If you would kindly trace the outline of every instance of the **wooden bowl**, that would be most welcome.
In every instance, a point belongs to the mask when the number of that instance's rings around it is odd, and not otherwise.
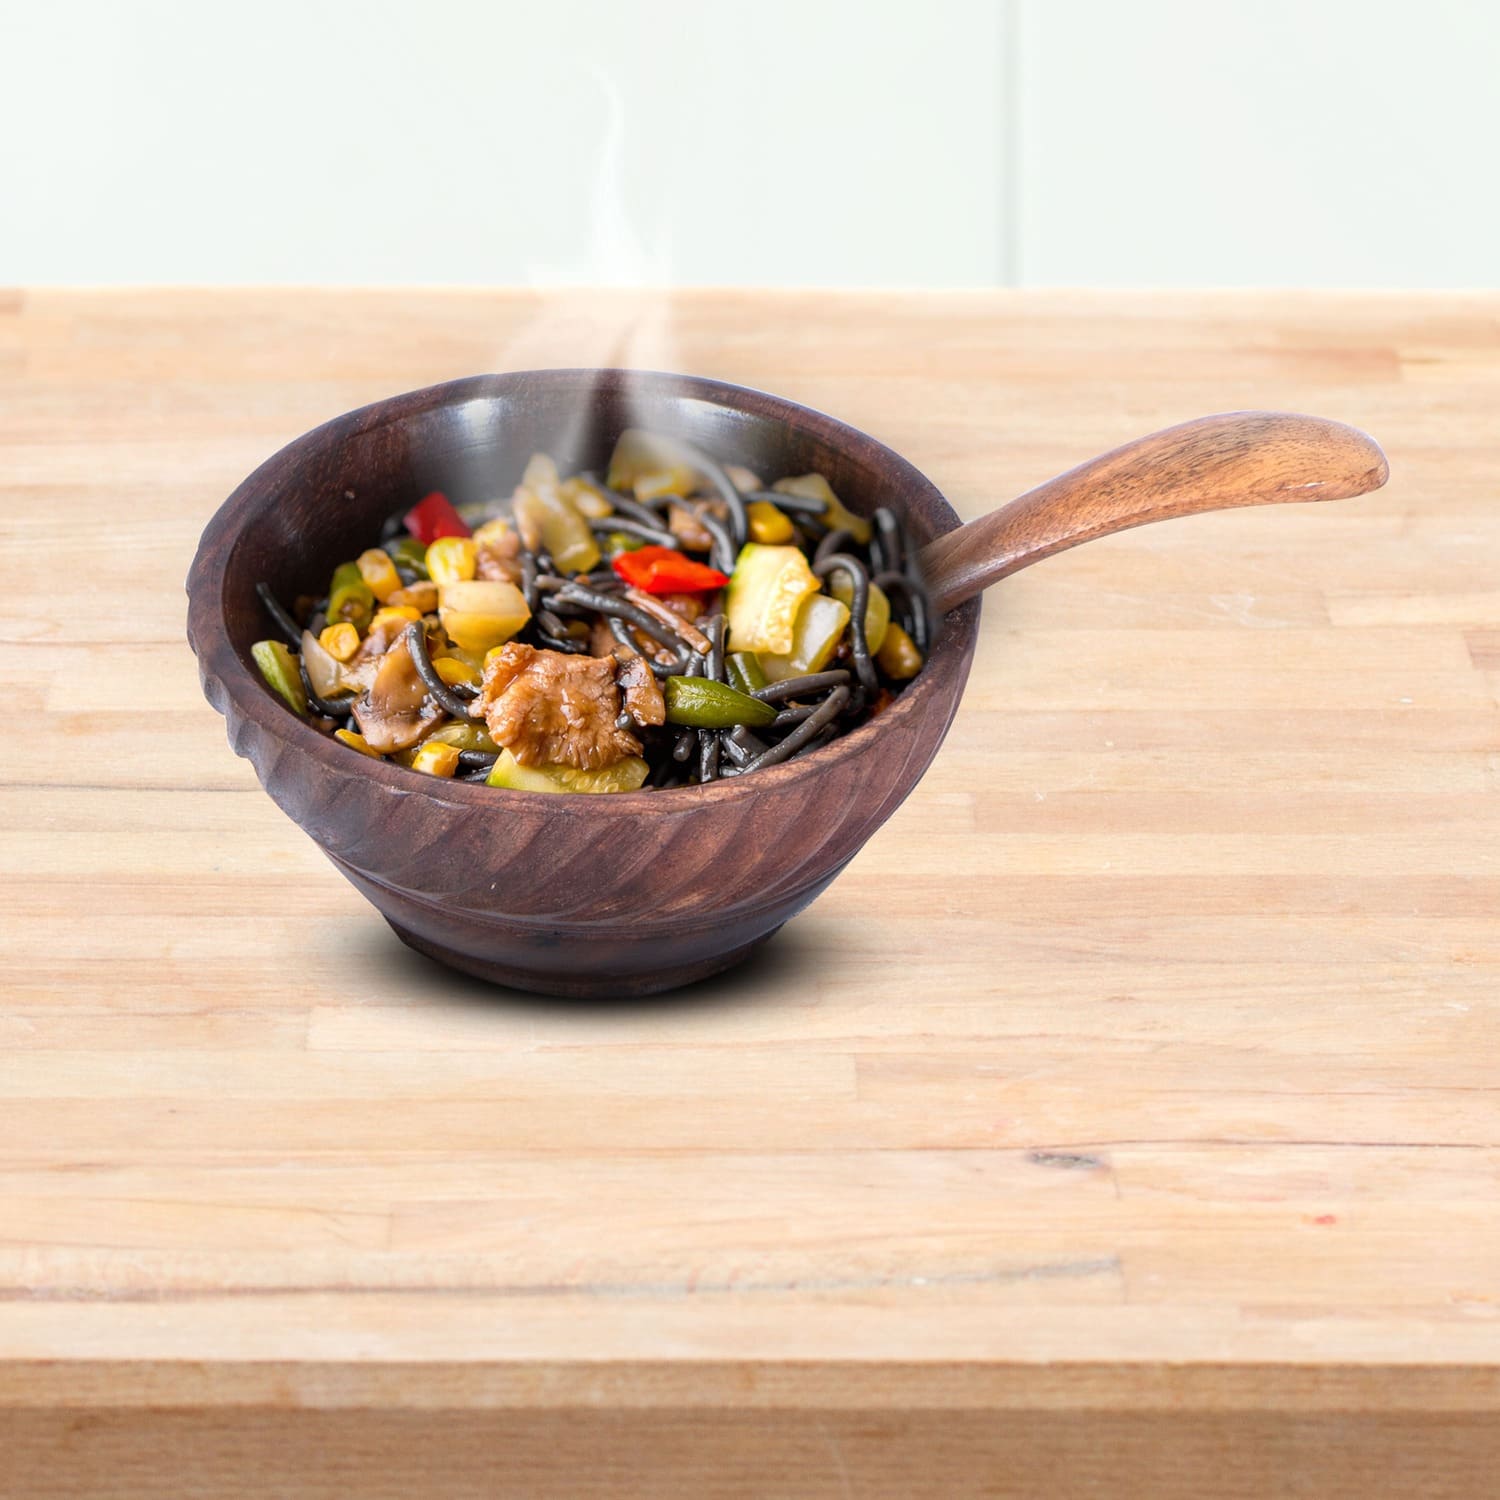
[[[226,717],[230,746],[250,760],[267,791],[412,947],[471,975],[524,989],[571,996],[633,996],[665,990],[733,966],[815,898],[910,793],[944,739],[967,678],[980,619],[977,598],[947,613],[924,669],[879,718],[789,763],[709,786],[600,796],[542,795],[441,780],[356,754],[297,719],[263,683],[249,658],[252,643],[273,633],[254,591],[262,579],[284,600],[323,592],[332,567],[369,544],[390,512],[437,488],[461,502],[509,493],[533,451],[549,451],[565,469],[603,467],[618,432],[631,424],[671,433],[770,479],[818,469],[853,509],[867,513],[883,503],[901,514],[918,545],[955,528],[960,520],[932,484],[898,454],[850,426],[781,398],[707,379],[617,370],[551,370],[476,377],[397,396],[335,419],[285,446],[242,483],[207,524],[188,579],[188,631],[208,701]]]

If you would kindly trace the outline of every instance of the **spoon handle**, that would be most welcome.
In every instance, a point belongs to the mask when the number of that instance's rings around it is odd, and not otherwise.
[[[1389,473],[1383,450],[1364,432],[1339,422],[1293,413],[1248,411],[1202,417],[1130,442],[1054,478],[1001,507],[930,542],[921,552],[922,567],[936,610],[944,613],[1007,575],[1082,542],[1150,522],[1238,506],[1347,498],[1381,487]]]

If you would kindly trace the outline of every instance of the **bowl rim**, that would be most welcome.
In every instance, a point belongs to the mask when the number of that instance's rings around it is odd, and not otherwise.
[[[287,748],[307,755],[327,773],[394,791],[419,791],[457,811],[502,810],[521,797],[529,808],[544,794],[424,775],[393,763],[358,755],[290,711],[233,646],[225,619],[224,586],[249,503],[264,507],[283,470],[318,451],[442,407],[503,394],[503,386],[526,383],[651,386],[651,395],[684,397],[792,425],[839,449],[859,448],[879,462],[902,493],[923,492],[937,507],[941,535],[962,522],[937,486],[897,451],[869,434],[822,411],[771,393],[705,376],[623,367],[569,367],[476,374],[384,397],[325,421],[283,444],[241,481],[206,522],[187,579],[188,641],[197,658],[206,690],[215,681],[229,703],[212,700],[234,727],[229,708]],[[592,796],[554,796],[554,812],[563,816],[634,817],[648,809],[657,814],[685,813],[800,784],[837,763],[868,752],[891,726],[932,708],[944,684],[929,668],[940,652],[960,670],[949,718],[962,694],[968,657],[978,637],[979,596],[945,614],[923,669],[881,714],[810,753],[754,773],[708,783]]]

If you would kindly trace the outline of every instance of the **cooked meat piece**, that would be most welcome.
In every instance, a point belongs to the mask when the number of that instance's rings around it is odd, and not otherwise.
[[[622,663],[638,655],[643,655],[663,665],[675,661],[678,655],[637,628],[631,627],[626,630],[633,645],[628,645],[618,639],[606,620],[596,617],[590,626],[589,653],[595,657],[613,657]]]
[[[654,674],[644,659],[637,655],[626,661],[619,671],[617,681],[622,692],[625,710],[641,725],[662,725],[665,721],[665,701]]]
[[[512,640],[487,659],[477,704],[485,716],[492,738],[524,765],[566,765],[581,769],[600,769],[641,751],[640,741],[615,725],[622,708],[614,659],[540,650]]]
[[[673,501],[668,510],[668,528],[686,551],[707,552],[713,548],[713,536],[701,523],[695,509]]]
[[[660,596],[660,602],[672,610],[683,619],[689,622],[696,621],[703,614],[705,606],[705,597],[699,594],[674,593]]]
[[[637,653],[618,640],[606,619],[595,615],[590,626],[589,653],[595,657],[605,657],[614,656],[623,661]]]
[[[689,645],[702,654],[709,650],[709,640],[696,627],[685,610],[668,602],[682,596],[673,595],[658,597],[634,587],[628,587],[622,596],[629,602],[669,627]]]
[[[372,748],[383,754],[410,748],[445,717],[444,711],[429,698],[404,640],[399,641],[381,657],[369,688],[353,704],[353,715],[361,733]]]
[[[476,548],[476,577],[482,580],[520,583],[523,571],[520,559],[521,539],[517,532],[507,529],[497,537],[481,542]]]

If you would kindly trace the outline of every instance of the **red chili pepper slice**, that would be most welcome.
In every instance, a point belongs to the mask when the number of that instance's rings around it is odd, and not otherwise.
[[[449,536],[471,536],[471,529],[460,517],[451,503],[443,493],[434,491],[427,496],[405,516],[405,524],[409,532],[425,545],[429,545],[438,538]]]
[[[635,550],[617,554],[612,561],[612,569],[628,584],[654,595],[706,592],[722,588],[728,581],[727,576],[718,570],[689,558],[679,551],[656,545],[648,545]]]

